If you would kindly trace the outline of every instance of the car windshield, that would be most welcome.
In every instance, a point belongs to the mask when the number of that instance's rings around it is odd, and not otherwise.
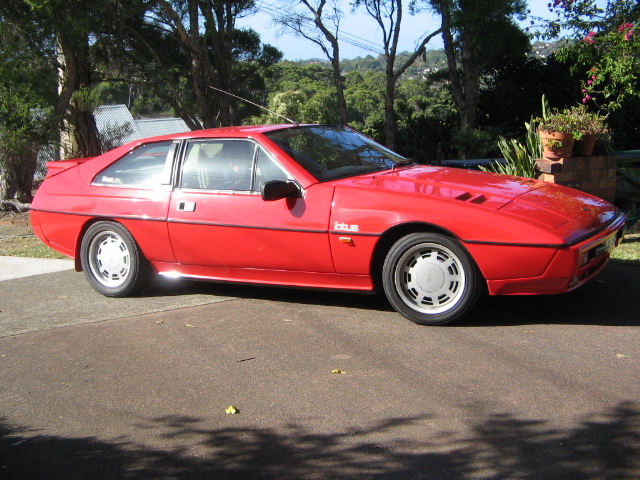
[[[300,126],[266,133],[267,136],[318,180],[325,181],[359,175],[392,168],[399,163],[404,163],[408,160],[354,131],[343,127],[323,126]]]

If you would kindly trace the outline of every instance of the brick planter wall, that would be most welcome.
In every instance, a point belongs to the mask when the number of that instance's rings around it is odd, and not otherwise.
[[[588,157],[574,157],[564,158],[556,161],[544,159],[536,160],[537,167],[541,173],[537,179],[563,185],[583,191],[611,202],[614,201],[616,185],[616,162],[609,156],[590,156]]]

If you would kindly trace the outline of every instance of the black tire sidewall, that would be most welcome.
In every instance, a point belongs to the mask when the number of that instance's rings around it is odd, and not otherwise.
[[[87,230],[82,239],[80,254],[82,268],[89,283],[95,290],[103,295],[111,297],[122,297],[131,296],[139,293],[147,287],[149,283],[151,275],[150,269],[147,262],[133,237],[126,228],[120,224],[115,222],[102,221],[93,224]],[[112,232],[120,237],[124,242],[129,250],[130,260],[130,270],[124,282],[120,285],[116,287],[109,287],[100,282],[94,275],[91,266],[91,259],[89,258],[92,244],[95,240],[96,236],[105,232]]]
[[[458,320],[469,312],[475,304],[481,291],[480,285],[481,277],[475,263],[465,249],[455,240],[447,236],[436,233],[413,233],[399,239],[390,249],[384,261],[382,272],[382,281],[385,294],[388,300],[396,311],[415,323],[423,325],[441,325],[451,323]],[[448,249],[455,255],[462,266],[466,279],[462,296],[456,304],[444,312],[431,314],[425,313],[415,309],[404,300],[398,292],[398,288],[395,282],[395,271],[398,262],[407,250],[424,243],[430,243],[440,245]]]

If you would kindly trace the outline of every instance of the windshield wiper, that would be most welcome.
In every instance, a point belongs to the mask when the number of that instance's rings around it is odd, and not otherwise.
[[[392,171],[399,167],[411,165],[415,164],[416,163],[412,160],[410,159],[406,159],[394,163],[394,164],[392,167]]]

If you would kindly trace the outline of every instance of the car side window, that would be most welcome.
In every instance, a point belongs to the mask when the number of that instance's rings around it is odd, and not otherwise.
[[[161,185],[166,172],[167,158],[175,142],[169,141],[141,145],[125,155],[96,175],[92,183],[96,185],[155,188]]]
[[[287,181],[290,179],[286,172],[261,148],[258,149],[256,168],[256,176],[255,174],[256,182],[256,190],[260,190],[262,184],[266,182],[274,180]]]
[[[180,188],[214,190],[250,191],[252,187],[253,167],[255,144],[249,141],[228,139],[223,140],[191,141],[187,147],[179,184]]]

